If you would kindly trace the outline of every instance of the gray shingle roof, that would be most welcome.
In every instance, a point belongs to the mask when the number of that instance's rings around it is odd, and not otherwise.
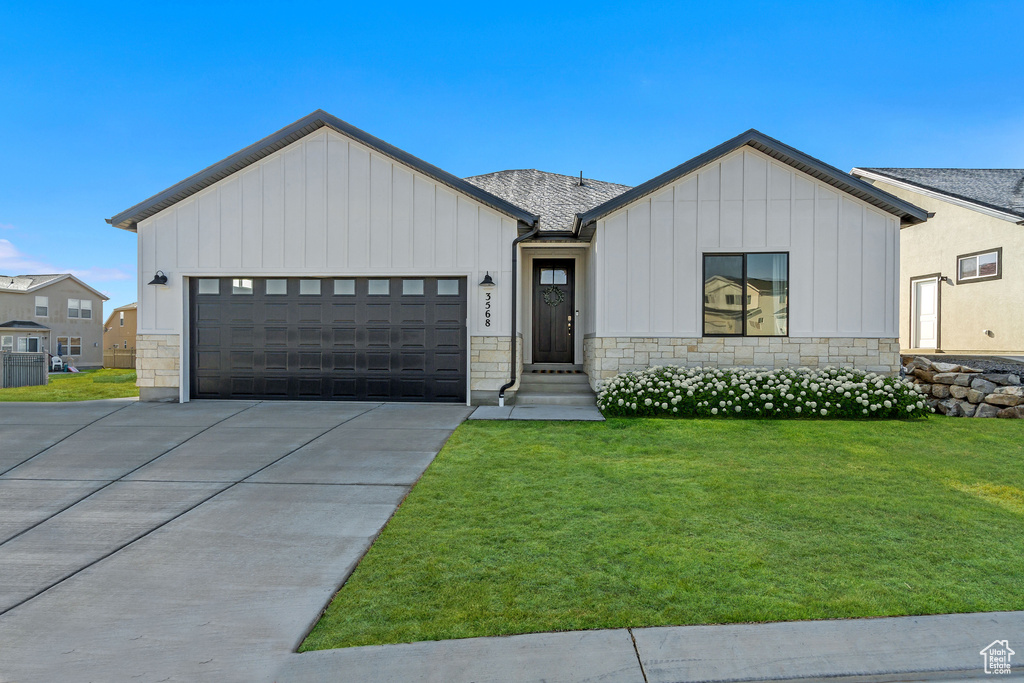
[[[44,274],[42,275],[22,275],[12,276],[0,275],[0,290],[22,292],[29,290],[66,276],[65,274]]]
[[[542,231],[572,231],[576,213],[584,212],[629,190],[630,186],[584,178],[582,187],[578,176],[570,176],[531,169],[501,171],[467,178],[466,181],[490,193],[540,216],[539,226]]]
[[[891,178],[967,201],[1008,213],[1024,217],[1024,169],[968,169],[946,168],[860,168],[865,171]]]
[[[0,329],[19,329],[42,330],[49,330],[48,327],[32,321],[11,320],[0,324]]]

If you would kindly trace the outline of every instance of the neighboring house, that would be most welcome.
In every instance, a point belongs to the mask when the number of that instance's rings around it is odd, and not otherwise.
[[[925,211],[756,131],[749,131],[635,188],[525,169],[460,179],[319,110],[107,221],[116,227],[138,232],[140,263],[138,378],[142,400],[239,397],[494,402],[503,387],[514,391],[523,363],[586,372],[593,386],[621,371],[657,364],[776,367],[835,364],[891,373],[897,371],[899,226],[925,221]],[[731,304],[702,303],[718,295],[734,297]],[[511,339],[521,340],[513,359]]]
[[[136,345],[137,323],[137,302],[113,309],[104,326],[103,331],[103,349],[134,349]]]
[[[0,276],[0,318],[11,321],[0,326],[0,349],[19,351],[40,351],[70,359],[77,368],[102,367],[102,303],[108,298],[71,274],[36,275]]]
[[[1024,316],[1018,312],[1024,299],[1024,169],[855,168],[851,173],[892,194],[921,207],[930,212],[927,225],[907,226],[901,231],[900,320],[900,339],[903,349],[951,352],[1024,353]]]

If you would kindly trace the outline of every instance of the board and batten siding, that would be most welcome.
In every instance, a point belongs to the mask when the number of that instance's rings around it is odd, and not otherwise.
[[[327,129],[305,137],[138,224],[139,263],[144,277],[140,278],[139,334],[181,333],[186,303],[182,276],[326,277],[345,276],[459,275],[468,277],[471,335],[509,335],[510,245],[518,232],[515,220],[347,137]],[[488,270],[498,285],[492,290],[491,327],[485,326],[481,287],[476,286]],[[170,277],[169,288],[146,286],[147,275],[161,269]]]
[[[789,251],[789,337],[865,337],[896,338],[898,327],[898,296],[899,228],[898,219],[749,147],[734,152],[598,221],[591,258],[597,286],[591,299],[596,330],[587,330],[599,337],[701,337],[702,327],[702,254],[710,253]]]

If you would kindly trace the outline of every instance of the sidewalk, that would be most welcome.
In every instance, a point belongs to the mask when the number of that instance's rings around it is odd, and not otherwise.
[[[644,628],[535,634],[328,650],[290,656],[276,678],[279,682],[348,681],[454,683],[599,681],[603,683],[667,683],[768,680],[947,681],[1024,679],[1024,611],[1012,612],[762,624]],[[1006,640],[1019,654],[1011,658],[1012,674],[995,677],[985,675],[981,650],[995,640]]]

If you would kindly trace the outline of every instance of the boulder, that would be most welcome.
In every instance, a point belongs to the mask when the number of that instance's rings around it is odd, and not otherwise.
[[[949,391],[951,396],[958,399],[965,399],[967,396],[970,389],[966,386],[954,385],[949,387]]]
[[[919,383],[914,385],[920,393],[927,395],[931,393],[932,385],[925,383]]]
[[[1012,374],[988,373],[980,375],[981,378],[999,385],[1020,385],[1021,383],[1019,375]]]
[[[960,371],[960,372],[965,373],[981,373],[983,370],[968,367],[962,365]]]
[[[1024,418],[1024,405],[1017,405],[1019,406],[1004,408],[998,412],[997,417],[1002,418]]]
[[[977,405],[967,402],[962,402],[960,405],[960,409],[965,417],[973,417],[975,414],[977,409]]]
[[[913,371],[913,375],[917,377],[927,383],[932,383],[935,373],[924,369],[918,368]]]
[[[960,366],[955,364],[938,362],[931,362],[931,370],[938,373],[955,373],[960,371]]]
[[[961,373],[957,373],[954,383],[956,385],[967,387],[969,386],[972,380],[972,376],[968,374]]]
[[[978,404],[974,417],[981,418],[996,417],[1001,410],[996,406],[985,403]]]
[[[931,362],[927,358],[919,357],[914,357],[905,366],[908,374],[913,373],[915,370],[920,369],[926,371],[930,370]]]
[[[932,395],[937,398],[942,399],[948,398],[950,394],[949,386],[944,384],[933,384],[931,390]]]
[[[1012,407],[1024,402],[1024,398],[1011,394],[990,393],[985,397],[984,402],[991,405]]]
[[[985,394],[993,392],[998,386],[997,384],[979,377],[973,379],[970,385],[971,388]]]
[[[932,377],[933,383],[936,383],[950,385],[954,384],[959,373],[951,372],[946,373],[934,373]]]
[[[976,404],[981,403],[986,395],[987,393],[973,389],[969,389],[967,395],[967,400],[972,403]]]
[[[952,398],[940,401],[937,408],[940,413],[950,417],[959,417],[963,415],[963,413],[960,408],[960,402]]]

